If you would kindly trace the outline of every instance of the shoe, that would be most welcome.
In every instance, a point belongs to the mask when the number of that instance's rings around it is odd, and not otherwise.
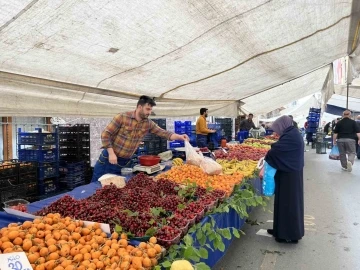
[[[352,171],[352,164],[349,160],[347,163],[347,171],[350,172]]]
[[[268,234],[273,235],[274,231],[273,229],[268,229],[267,232]]]
[[[343,171],[348,171],[348,169],[343,167],[342,168]]]
[[[298,240],[289,240],[285,239],[275,238],[276,242],[281,243],[296,244],[298,243]]]

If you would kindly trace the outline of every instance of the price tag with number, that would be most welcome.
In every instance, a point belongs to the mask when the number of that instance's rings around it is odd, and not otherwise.
[[[26,254],[23,252],[15,252],[17,253],[0,254],[0,270],[32,270],[31,264],[30,263],[27,258]]]

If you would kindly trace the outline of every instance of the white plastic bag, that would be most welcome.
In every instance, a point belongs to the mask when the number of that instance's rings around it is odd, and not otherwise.
[[[207,157],[204,157],[200,164],[200,168],[206,173],[210,175],[218,175],[222,173],[222,166],[212,159]]]
[[[188,141],[185,141],[185,145],[186,161],[187,164],[194,165],[199,167],[201,162],[204,158],[201,152],[199,153],[196,152],[196,151],[191,145]]]

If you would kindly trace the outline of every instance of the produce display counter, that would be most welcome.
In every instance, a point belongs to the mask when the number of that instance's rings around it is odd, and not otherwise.
[[[28,211],[32,213],[41,209],[47,206],[58,199],[66,194],[70,195],[76,199],[83,199],[88,197],[95,193],[98,188],[102,188],[100,182],[90,183],[90,184],[78,187],[73,190],[69,192],[51,197],[44,200],[39,201],[32,203],[28,205]],[[232,227],[240,230],[245,223],[245,219],[240,217],[238,213],[235,210],[231,209],[228,213],[220,213],[212,214],[211,216],[216,223],[216,228],[220,228],[219,229]],[[225,251],[223,252],[216,250],[208,250],[208,258],[201,261],[205,262],[208,266],[212,267],[220,260],[230,246],[232,239],[229,240],[224,238],[223,242],[225,246]],[[0,228],[6,226],[10,223],[19,222],[23,222],[28,219],[19,217],[12,215],[8,214],[5,212],[0,212]],[[261,182],[259,178],[253,178],[248,181],[251,185],[256,191],[257,195],[261,195]],[[210,216],[206,216],[199,222],[203,225],[211,221]],[[196,239],[195,233],[192,233],[193,239]],[[198,245],[197,244],[196,240],[194,242],[194,246]]]

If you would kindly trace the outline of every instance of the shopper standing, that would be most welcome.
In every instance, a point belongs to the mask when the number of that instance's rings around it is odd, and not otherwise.
[[[343,170],[352,171],[352,168],[356,154],[356,138],[360,139],[360,129],[358,125],[355,121],[351,119],[351,113],[348,109],[343,112],[343,119],[339,121],[336,125],[334,132],[333,139],[333,144],[335,145],[337,144],[339,149],[341,166]],[[357,142],[360,143],[360,141]]]
[[[256,129],[256,127],[252,119],[253,119],[253,115],[251,112],[248,116],[248,119],[243,120],[240,124],[240,131],[248,131],[253,128],[254,129]]]
[[[356,148],[357,158],[360,159],[360,146],[359,141],[360,141],[356,136]],[[360,130],[360,115],[358,115],[357,118],[356,122],[357,122],[358,127]]]
[[[313,133],[308,131],[309,126],[308,121],[309,117],[306,117],[307,121],[304,124],[304,126],[306,134],[307,145],[309,145],[309,143],[313,141],[312,139]]]
[[[188,136],[176,134],[162,129],[149,119],[152,109],[156,104],[154,100],[147,96],[141,96],[137,104],[136,110],[125,113],[117,114],[104,130],[101,135],[102,145],[103,150],[94,168],[92,182],[98,181],[101,176],[108,173],[121,174],[121,169],[128,166],[130,164],[131,158],[137,149],[143,138],[149,132],[170,140],[189,140]]]
[[[303,182],[304,152],[304,142],[302,136],[294,126],[290,117],[286,116],[282,116],[272,124],[272,128],[280,137],[278,141],[272,145],[265,158],[267,163],[277,170],[275,177],[275,193],[273,229],[269,229],[268,233],[274,235],[276,242],[293,243],[297,243],[304,235],[304,205]]]
[[[208,134],[217,132],[215,131],[217,130],[212,130],[207,128],[207,124],[206,119],[208,116],[208,109],[206,108],[201,108],[200,111],[200,116],[197,121],[196,126],[196,132],[197,146],[201,148],[203,147],[207,147],[207,138]]]

